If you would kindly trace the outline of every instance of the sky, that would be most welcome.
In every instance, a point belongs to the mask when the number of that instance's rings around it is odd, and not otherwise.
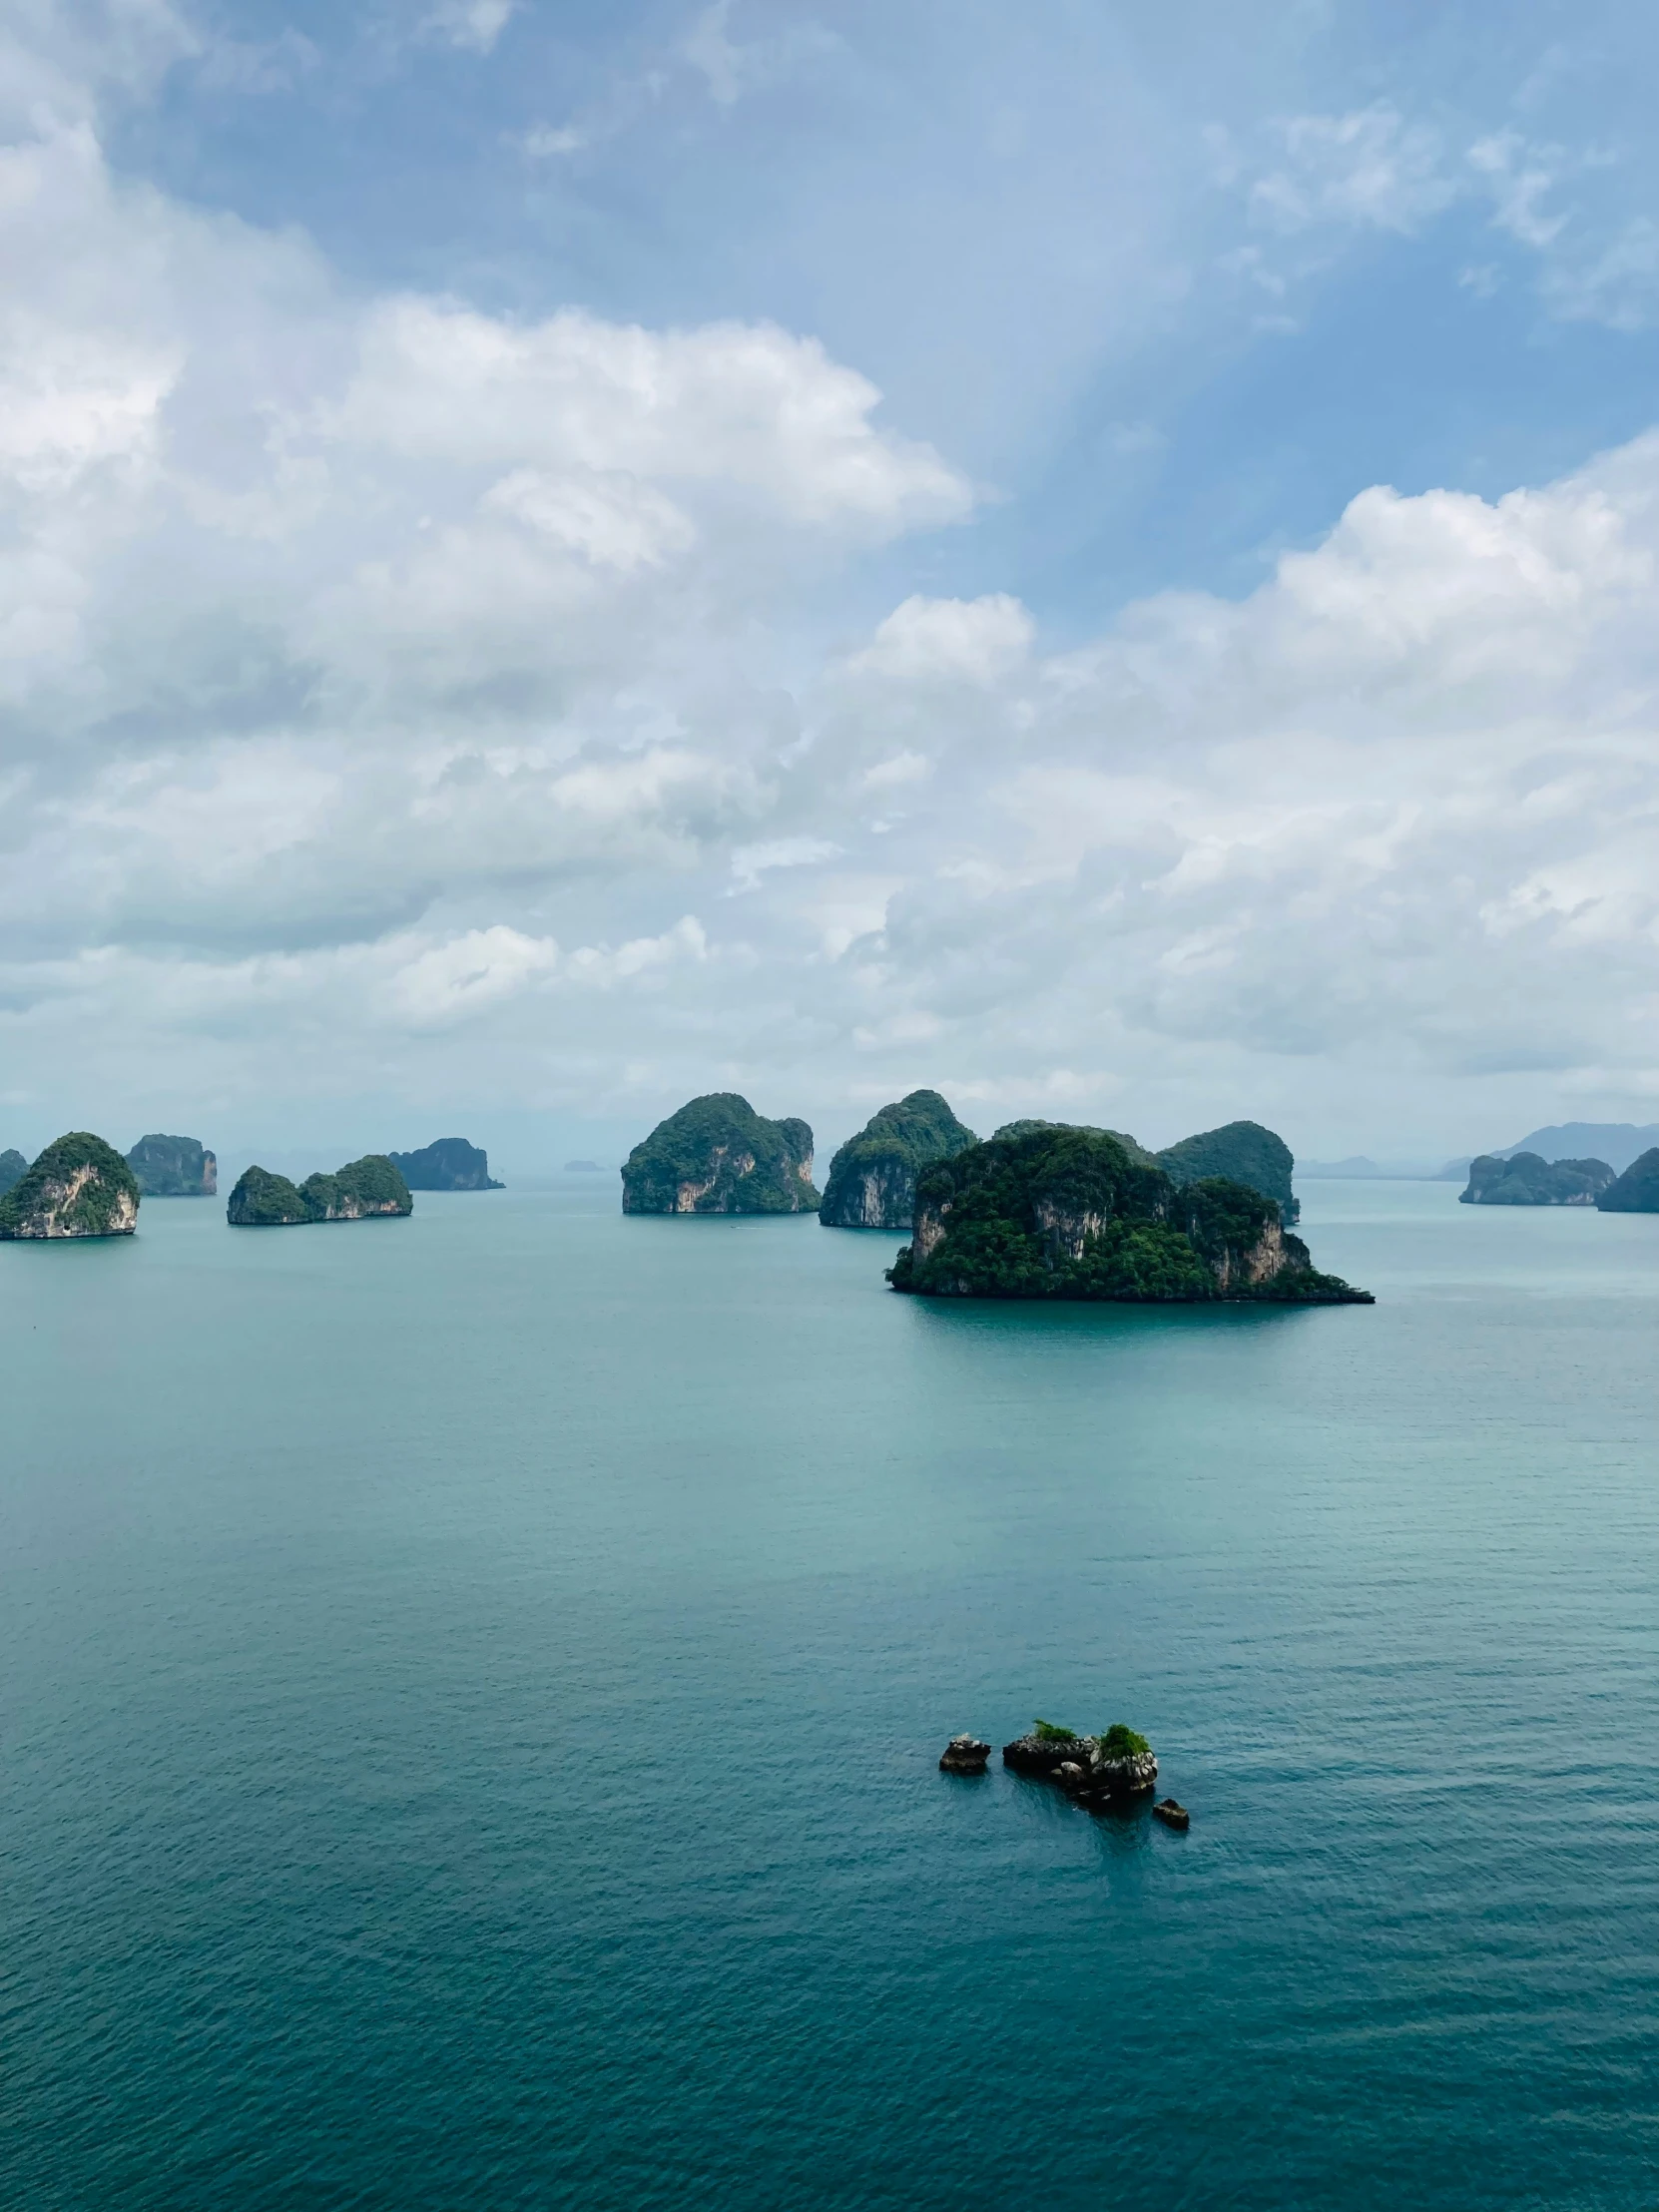
[[[1021,1114],[1109,1124],[1155,1145],[1242,1115],[1271,1123],[1301,1156],[1432,1159],[1514,1141],[1539,1123],[1658,1119],[1659,147],[1650,127],[1659,20],[1623,3],[1129,5],[1104,0],[0,0],[0,1141],[31,1153],[62,1129],[176,1130],[276,1161],[467,1134],[526,1172],[583,1152],[612,1161],[687,1096],[729,1088],[837,1142],[883,1102],[925,1083],[981,1131]]]

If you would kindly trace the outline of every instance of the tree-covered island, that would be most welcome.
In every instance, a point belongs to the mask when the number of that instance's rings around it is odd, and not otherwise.
[[[832,1157],[820,1211],[821,1224],[831,1227],[903,1230],[912,1224],[917,1176],[936,1160],[951,1158],[977,1141],[975,1134],[958,1120],[941,1094],[923,1088],[881,1108],[857,1135],[842,1145]]]
[[[442,1138],[411,1152],[392,1152],[385,1156],[399,1172],[410,1191],[449,1192],[498,1190],[504,1187],[489,1176],[487,1153],[461,1137]]]
[[[126,1156],[144,1198],[217,1196],[217,1161],[215,1153],[193,1138],[155,1133],[142,1137]]]
[[[1278,1200],[1242,1183],[1212,1176],[1180,1185],[1164,1168],[1135,1161],[1117,1138],[1085,1129],[1039,1126],[1017,1135],[999,1136],[931,1166],[918,1181],[912,1242],[901,1249],[887,1277],[895,1291],[933,1297],[1195,1303],[1225,1300],[1296,1304],[1370,1304],[1373,1297],[1313,1268],[1308,1246],[1285,1229]]]
[[[1595,1202],[1599,1210],[1610,1212],[1640,1212],[1659,1213],[1659,1148],[1652,1148],[1642,1154],[1598,1195]]]
[[[735,1094],[710,1094],[694,1099],[663,1121],[631,1154],[622,1170],[624,1214],[772,1215],[816,1212],[822,1200],[812,1181],[814,1142],[811,1126],[796,1116],[773,1122],[757,1114],[747,1099]]]
[[[1613,1167],[1597,1159],[1565,1159],[1549,1162],[1538,1154],[1524,1151],[1505,1157],[1479,1155],[1470,1161],[1468,1186],[1459,1194],[1460,1203],[1493,1206],[1594,1206],[1616,1180]]]
[[[228,1203],[227,1216],[231,1226],[284,1226],[385,1217],[405,1217],[412,1213],[413,1201],[404,1179],[386,1156],[368,1155],[347,1164],[332,1174],[314,1173],[297,1186],[287,1179],[257,1166],[250,1167],[239,1180]]]
[[[130,1236],[136,1229],[141,1195],[138,1183],[126,1160],[104,1140],[89,1132],[70,1132],[51,1143],[0,1199],[0,1240],[25,1241]]]

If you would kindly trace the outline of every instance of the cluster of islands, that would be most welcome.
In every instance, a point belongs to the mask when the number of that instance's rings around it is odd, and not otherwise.
[[[833,1156],[823,1194],[813,1186],[813,1131],[800,1117],[768,1121],[738,1094],[712,1094],[688,1102],[634,1149],[622,1171],[624,1213],[677,1215],[817,1213],[825,1227],[910,1233],[885,1277],[895,1291],[925,1297],[1178,1303],[1225,1300],[1304,1304],[1370,1304],[1371,1295],[1314,1269],[1308,1247],[1290,1230],[1300,1211],[1292,1189],[1293,1155],[1276,1133],[1247,1120],[1196,1135],[1155,1155],[1123,1132],[1035,1120],[1013,1121],[981,1141],[932,1090],[919,1090],[883,1108]]]
[[[623,1214],[687,1216],[816,1214],[825,1228],[908,1234],[884,1277],[895,1292],[927,1298],[1170,1303],[1374,1304],[1372,1295],[1318,1269],[1299,1235],[1291,1148],[1256,1121],[1236,1120],[1153,1153],[1124,1131],[1030,1119],[1012,1121],[981,1140],[937,1092],[923,1088],[883,1107],[833,1155],[823,1192],[814,1185],[814,1130],[799,1116],[771,1121],[735,1092],[693,1098],[636,1145],[621,1172]],[[196,1138],[149,1134],[124,1155],[84,1130],[59,1137],[30,1164],[16,1149],[0,1153],[0,1241],[133,1235],[142,1199],[216,1197],[217,1156]],[[226,1207],[231,1227],[272,1228],[409,1216],[415,1191],[498,1191],[484,1151],[462,1138],[444,1138],[415,1151],[370,1154],[295,1181],[255,1164],[239,1178]],[[1463,1204],[1594,1207],[1604,1212],[1659,1212],[1659,1144],[1637,1155],[1621,1174],[1600,1158],[1553,1159],[1522,1148],[1472,1159]],[[586,1159],[568,1169],[598,1172]]]
[[[0,1241],[127,1236],[136,1232],[140,1202],[146,1198],[212,1198],[219,1192],[216,1154],[195,1138],[147,1134],[124,1156],[95,1134],[82,1131],[60,1136],[30,1164],[15,1148],[0,1153]],[[487,1154],[463,1139],[449,1137],[412,1152],[366,1155],[333,1171],[313,1173],[298,1184],[256,1165],[247,1169],[230,1195],[226,1216],[232,1227],[274,1227],[406,1216],[412,1212],[414,1191],[477,1191],[503,1188],[489,1176]]]
[[[1601,1212],[1659,1212],[1659,1146],[1643,1152],[1621,1174],[1606,1162],[1595,1158],[1547,1160],[1535,1151],[1519,1150],[1500,1155],[1481,1155],[1470,1161],[1468,1185],[1460,1195],[1460,1203],[1505,1206],[1592,1206]]]
[[[1078,1807],[1094,1812],[1119,1812],[1136,1808],[1152,1796],[1160,1769],[1147,1738],[1125,1724],[1116,1723],[1096,1736],[1079,1735],[1069,1727],[1038,1719],[1029,1734],[1003,1746],[1003,1764],[1015,1773],[1055,1783]],[[960,1776],[984,1775],[992,1746],[964,1732],[951,1738],[937,1764],[942,1772]],[[1168,1826],[1183,1832],[1190,1827],[1190,1814],[1175,1798],[1166,1798],[1152,1806],[1153,1813]]]

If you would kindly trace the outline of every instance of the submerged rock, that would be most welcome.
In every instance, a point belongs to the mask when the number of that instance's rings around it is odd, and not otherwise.
[[[144,1198],[217,1196],[217,1156],[195,1138],[150,1133],[139,1140],[126,1157]]]
[[[939,1761],[941,1771],[959,1774],[981,1774],[985,1772],[991,1748],[990,1744],[965,1733],[952,1736]]]
[[[131,1236],[136,1230],[141,1194],[137,1180],[127,1162],[106,1141],[88,1132],[71,1132],[47,1147],[0,1201],[0,1239],[24,1241]]]
[[[412,1212],[413,1200],[399,1172],[386,1156],[370,1155],[345,1165],[333,1175],[314,1173],[298,1187],[285,1178],[256,1166],[247,1169],[231,1195],[226,1214],[231,1226],[280,1226],[386,1217],[406,1217]]]
[[[795,1116],[774,1122],[758,1115],[746,1099],[736,1094],[711,1094],[693,1100],[662,1122],[631,1154],[622,1171],[624,1214],[782,1214],[818,1211],[821,1198],[812,1181],[814,1142],[811,1126]]]

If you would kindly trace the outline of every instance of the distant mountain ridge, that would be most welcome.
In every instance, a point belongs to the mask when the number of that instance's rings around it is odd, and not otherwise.
[[[1489,1156],[1504,1160],[1522,1152],[1532,1152],[1548,1162],[1569,1158],[1589,1158],[1605,1162],[1621,1175],[1643,1154],[1659,1145],[1659,1125],[1571,1123],[1540,1128],[1515,1144],[1493,1150]]]

